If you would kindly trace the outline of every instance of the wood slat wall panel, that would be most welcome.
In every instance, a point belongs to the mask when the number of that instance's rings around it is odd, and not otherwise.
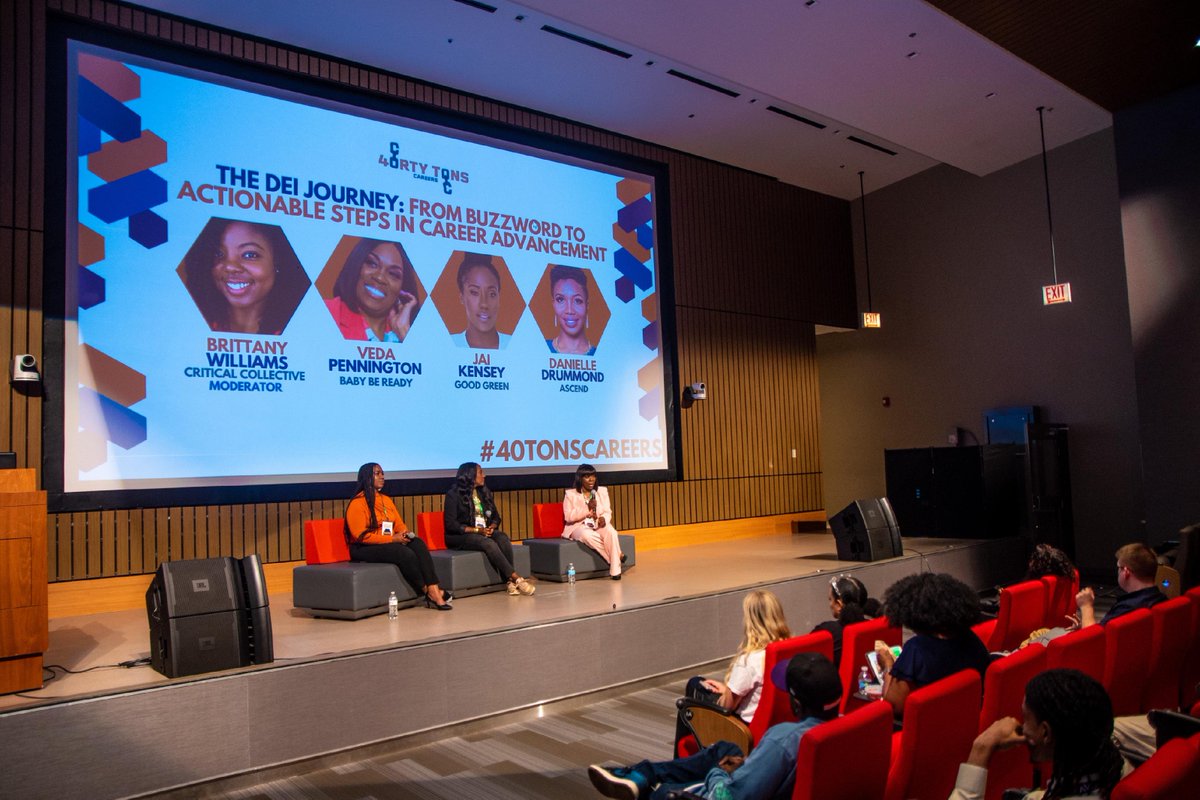
[[[20,351],[42,355],[45,52],[45,16],[49,10],[313,77],[667,163],[671,181],[677,362],[680,385],[703,379],[711,397],[681,411],[681,481],[612,487],[618,526],[628,530],[820,509],[819,399],[812,320],[853,325],[855,310],[849,205],[769,178],[579,124],[388,74],[103,0],[11,0],[0,5],[0,219],[0,262],[8,268],[0,278],[0,355],[7,362]],[[162,560],[257,553],[267,562],[302,560],[304,520],[341,516],[344,500],[315,501],[118,510],[52,515],[49,521],[50,576],[53,581],[153,572]],[[41,467],[41,401],[8,392],[1,403],[0,449],[16,450],[19,466]],[[519,539],[531,533],[533,504],[561,499],[558,488],[501,492],[496,499],[511,535]],[[397,496],[398,508],[411,527],[421,511],[442,509],[442,494]]]

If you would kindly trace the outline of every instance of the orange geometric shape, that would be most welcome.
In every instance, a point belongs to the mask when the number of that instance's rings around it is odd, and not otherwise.
[[[556,265],[548,264],[529,301],[529,308],[539,328],[542,338],[552,342],[559,333],[556,321],[552,288],[550,281],[551,272]],[[595,278],[590,269],[576,268],[585,275],[587,284],[586,321],[585,336],[594,349],[599,342],[611,318],[611,310],[607,304]]]
[[[644,392],[649,392],[662,386],[662,376],[661,357],[656,357],[638,370],[638,385]]]
[[[107,440],[100,432],[92,430],[80,430],[72,440],[71,451],[77,467],[79,471],[89,471],[106,462],[108,458],[107,447]]]
[[[499,256],[466,252],[456,250],[451,255],[430,293],[431,297],[449,333],[455,335],[465,332],[468,322],[457,281],[458,270],[468,256],[490,262],[499,276],[500,304],[496,316],[495,329],[502,334],[511,335],[525,310],[525,301],[503,258]]]
[[[105,241],[103,236],[83,224],[79,224],[77,232],[79,265],[86,266],[102,261],[105,257]]]
[[[655,322],[658,318],[658,306],[656,293],[650,293],[642,300],[642,314],[645,320],[649,322]]]
[[[647,182],[641,181],[630,178],[626,178],[618,182],[616,189],[617,197],[623,204],[628,205],[641,198],[651,193],[653,187]]]
[[[166,162],[167,158],[167,143],[151,131],[143,130],[139,138],[126,142],[111,140],[105,143],[100,150],[89,155],[87,163],[89,171],[108,183]]]
[[[81,344],[80,349],[80,369],[79,382],[105,396],[127,407],[133,405],[146,397],[146,379],[144,375],[102,352],[86,344]]]
[[[103,90],[115,99],[123,103],[140,98],[140,77],[123,64],[91,54],[81,53],[78,60],[79,74]]]
[[[650,251],[639,244],[637,230],[627,232],[622,229],[618,223],[614,223],[612,227],[613,236],[614,240],[632,255],[641,263],[645,263],[650,259],[651,255]]]

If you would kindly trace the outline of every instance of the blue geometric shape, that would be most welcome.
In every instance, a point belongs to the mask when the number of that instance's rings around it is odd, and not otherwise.
[[[637,228],[637,240],[639,245],[648,250],[652,250],[654,243],[654,234],[652,226],[648,225],[642,225]]]
[[[101,434],[108,440],[127,450],[145,441],[147,437],[147,421],[145,417],[87,387],[80,386],[79,426],[85,430]]]
[[[144,170],[89,190],[88,195],[88,209],[90,213],[105,222],[110,223],[126,218],[152,207],[167,202],[167,184],[164,179],[148,170]]]
[[[620,277],[615,283],[616,296],[623,302],[627,303],[631,301],[635,294],[635,288],[632,280],[627,277]]]
[[[77,156],[85,156],[97,151],[101,148],[101,130],[84,118],[79,116],[77,128]]]
[[[618,224],[624,231],[629,232],[651,220],[653,207],[648,197],[643,197],[621,209],[618,213]]]
[[[108,134],[118,141],[127,142],[137,138],[141,132],[141,123],[140,116],[85,78],[80,75],[78,86],[78,113],[102,131]]]
[[[657,417],[662,405],[661,400],[661,387],[657,387],[642,396],[638,402],[640,415],[647,420],[651,420]]]
[[[629,278],[640,289],[647,290],[652,286],[653,278],[651,271],[624,248],[619,248],[614,255],[614,265],[621,274]]]
[[[82,309],[89,309],[105,301],[106,287],[104,278],[86,267],[80,266],[78,270],[78,306]]]
[[[657,351],[659,347],[659,332],[658,321],[650,323],[643,328],[643,343],[648,350]]]
[[[168,231],[167,221],[153,211],[145,210],[130,216],[128,222],[129,235],[131,239],[137,242],[147,249],[151,249],[166,242]]]

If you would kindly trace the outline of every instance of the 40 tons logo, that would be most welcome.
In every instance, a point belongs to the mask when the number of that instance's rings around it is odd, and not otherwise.
[[[395,142],[390,142],[387,153],[378,156],[378,164],[397,171],[409,173],[413,179],[436,183],[440,181],[445,195],[452,195],[455,182],[464,185],[469,183],[469,172],[426,162],[407,157],[401,151],[400,145]]]

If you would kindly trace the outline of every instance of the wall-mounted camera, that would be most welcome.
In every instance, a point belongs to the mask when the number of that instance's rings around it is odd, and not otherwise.
[[[31,354],[19,354],[14,357],[11,374],[11,380],[13,383],[22,382],[40,382],[41,378],[36,357]]]
[[[705,400],[707,397],[705,382],[694,382],[684,388],[684,407],[690,406],[692,402],[700,400]]]

